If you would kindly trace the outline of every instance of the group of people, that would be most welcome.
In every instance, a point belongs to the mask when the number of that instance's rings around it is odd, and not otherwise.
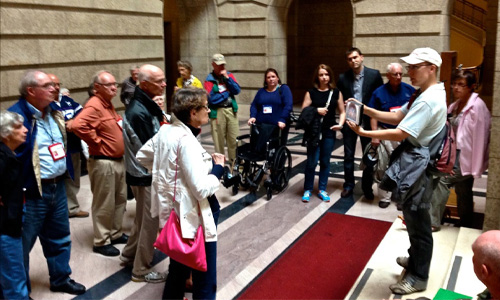
[[[121,98],[126,108],[123,116],[117,113],[111,101],[116,96],[118,85],[110,71],[100,70],[92,79],[87,102],[83,107],[67,96],[61,96],[58,76],[37,70],[28,71],[20,81],[20,100],[1,115],[0,172],[1,177],[0,291],[5,299],[28,299],[31,288],[29,278],[29,254],[38,237],[48,264],[51,290],[73,294],[85,294],[86,288],[70,278],[71,270],[69,263],[71,244],[69,217],[87,217],[89,213],[81,210],[76,199],[79,186],[81,141],[88,147],[88,171],[93,196],[91,211],[94,232],[93,252],[106,256],[117,256],[132,267],[132,280],[138,282],[165,282],[163,299],[183,299],[187,282],[192,277],[193,299],[215,299],[217,287],[216,279],[217,225],[220,207],[215,194],[219,187],[225,164],[236,159],[236,138],[239,133],[237,96],[242,90],[234,75],[226,69],[226,59],[221,53],[212,56],[212,70],[203,83],[192,74],[192,65],[186,61],[178,61],[179,78],[176,83],[171,116],[164,112],[165,74],[155,65],[132,66],[130,76],[122,85]],[[453,93],[457,100],[447,109],[445,87],[436,80],[441,61],[440,55],[432,48],[419,48],[401,59],[407,63],[408,74],[415,89],[402,81],[402,65],[393,62],[387,66],[388,83],[384,84],[380,72],[363,65],[364,56],[359,48],[352,48],[345,52],[349,70],[341,75],[335,86],[332,68],[321,63],[314,72],[311,89],[303,97],[301,119],[307,126],[304,141],[307,150],[303,202],[309,202],[313,191],[316,165],[320,164],[317,196],[323,201],[331,201],[327,189],[331,156],[338,131],[342,132],[344,143],[344,184],[341,197],[351,197],[354,186],[354,156],[358,135],[363,148],[384,146],[390,153],[399,148],[380,185],[380,208],[388,207],[391,199],[397,199],[403,211],[410,239],[409,257],[398,257],[397,262],[408,271],[390,288],[396,294],[407,294],[426,289],[433,247],[432,226],[441,221],[442,209],[452,184],[457,183],[464,226],[470,224],[473,182],[487,167],[490,115],[483,101],[473,92],[476,81],[473,73],[457,71],[453,78]],[[158,230],[165,225],[173,208],[179,217],[183,238],[193,239],[199,225],[203,226],[207,264],[207,272],[196,271],[171,258],[168,274],[154,270],[151,264]],[[277,70],[270,68],[264,72],[264,83],[251,104],[248,124],[272,124],[282,131],[285,144],[293,105],[291,89],[282,83]],[[460,155],[452,177],[437,177],[425,171],[430,156],[427,146],[444,127],[449,112]],[[129,184],[136,201],[136,214],[130,236],[123,233],[122,224]],[[210,123],[216,153],[208,154],[197,138],[206,123]],[[362,126],[345,116],[345,105],[348,101],[364,105]],[[361,182],[365,198],[373,200],[373,166],[365,166]],[[491,270],[478,268],[478,272],[489,278]],[[126,244],[121,252],[113,245]],[[409,186],[413,193],[402,189]]]

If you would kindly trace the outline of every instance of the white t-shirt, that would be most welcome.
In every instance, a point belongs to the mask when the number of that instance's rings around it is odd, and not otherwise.
[[[445,124],[447,112],[446,99],[446,93],[443,82],[431,86],[426,90],[415,100],[410,109],[408,109],[408,104],[404,105],[400,110],[406,115],[397,127],[409,134],[408,140],[415,146],[428,146],[433,137],[439,133]]]

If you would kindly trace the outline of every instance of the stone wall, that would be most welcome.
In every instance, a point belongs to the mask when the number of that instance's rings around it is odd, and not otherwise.
[[[0,104],[3,109],[9,106],[18,98],[18,86],[20,77],[28,69],[40,69],[57,75],[64,86],[71,91],[71,96],[81,104],[87,99],[87,91],[91,78],[96,71],[103,69],[109,70],[120,83],[129,75],[129,67],[134,64],[152,63],[163,66],[163,35],[162,2],[158,0],[117,0],[95,1],[67,0],[1,0],[0,17],[1,34],[0,41]],[[123,108],[118,96],[113,102],[118,109]]]
[[[499,40],[500,22],[500,15],[499,4],[499,0],[488,1],[487,41],[487,45],[485,49],[485,59],[490,57],[490,65],[488,66],[492,71],[490,76],[494,78],[493,84],[489,87],[492,91],[492,122],[490,140],[490,150],[488,176],[488,186],[485,212],[485,218],[483,230],[485,231],[495,229],[500,230],[500,140],[498,137],[500,134],[500,44]]]

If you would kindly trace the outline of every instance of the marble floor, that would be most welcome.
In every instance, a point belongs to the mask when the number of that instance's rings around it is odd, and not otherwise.
[[[331,203],[324,203],[313,194],[309,203],[302,203],[300,199],[303,192],[303,172],[306,155],[305,148],[300,146],[300,133],[291,131],[289,140],[293,163],[292,177],[287,188],[267,202],[264,187],[253,194],[243,191],[233,196],[231,190],[221,186],[217,194],[222,209],[219,223],[218,260],[218,299],[233,299],[327,211],[386,221],[394,223],[367,266],[372,274],[368,280],[363,279],[364,271],[346,299],[395,299],[388,289],[389,284],[395,282],[401,271],[394,261],[397,256],[405,255],[409,243],[406,232],[397,217],[400,213],[392,203],[387,209],[378,208],[378,199],[367,201],[357,187],[353,199],[344,199],[340,197],[343,181],[342,159],[343,155],[342,139],[339,135],[331,161],[332,171],[327,189],[332,199]],[[118,257],[106,257],[92,252],[93,232],[91,218],[70,219],[72,241],[71,266],[73,271],[72,278],[86,286],[88,290],[86,294],[77,297],[67,294],[50,292],[47,267],[38,241],[30,256],[31,266],[30,275],[33,289],[30,297],[36,299],[160,299],[164,284],[137,283],[130,281],[130,269],[124,267]],[[443,286],[446,275],[434,275],[448,272],[451,258],[456,251],[463,253],[463,261],[471,260],[470,245],[479,231],[464,233],[446,223],[442,230],[434,235],[438,241],[435,251],[431,276],[433,282],[425,293],[418,294],[432,299],[438,288]],[[89,212],[92,198],[88,176],[84,176],[78,196],[82,209]],[[486,177],[475,182],[475,211],[483,214],[486,189]],[[135,200],[127,201],[127,209],[123,222],[124,231],[129,233],[135,214]],[[213,152],[213,145],[208,126],[203,126],[201,142],[208,152]],[[154,270],[165,272],[168,268],[169,259],[157,252]],[[455,241],[461,248],[451,248],[448,239]],[[241,133],[248,132],[248,126],[241,122]],[[482,288],[479,282],[475,288],[474,294],[480,292]],[[356,165],[362,152],[358,144]],[[360,179],[361,171],[355,171],[356,179]],[[434,282],[433,275],[440,279]],[[121,251],[124,245],[117,245]]]

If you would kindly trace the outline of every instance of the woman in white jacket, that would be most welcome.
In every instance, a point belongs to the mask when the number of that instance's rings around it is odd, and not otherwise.
[[[174,115],[172,124],[162,126],[159,132],[140,149],[136,156],[139,162],[152,171],[152,205],[151,212],[153,217],[159,216],[159,227],[163,228],[173,208],[179,216],[182,234],[184,238],[193,239],[200,223],[203,227],[207,261],[207,272],[196,271],[170,258],[169,272],[163,294],[163,299],[183,299],[185,290],[185,282],[192,270],[193,275],[193,299],[215,299],[216,291],[216,248],[217,234],[216,229],[220,208],[219,204],[214,194],[218,190],[223,172],[224,156],[220,154],[209,155],[195,137],[201,132],[201,125],[208,123],[210,110],[207,105],[206,92],[201,89],[187,88],[178,90],[174,97],[174,103],[172,109]]]

